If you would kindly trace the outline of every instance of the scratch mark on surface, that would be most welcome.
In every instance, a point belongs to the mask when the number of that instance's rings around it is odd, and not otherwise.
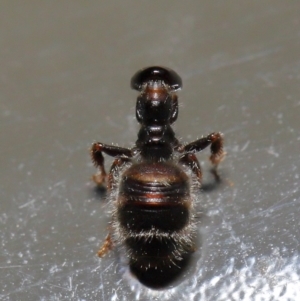
[[[64,180],[62,181],[60,181],[54,184],[53,187],[54,188],[59,186],[63,186],[64,185],[66,181]]]
[[[22,209],[31,205],[35,203],[36,201],[36,199],[34,199],[30,201],[20,206],[19,205],[19,209]]]
[[[102,285],[102,290],[101,291],[103,300],[105,300],[104,292],[104,288]],[[101,283],[103,283],[103,278],[101,273],[100,275]]]
[[[248,147],[250,143],[250,140],[248,140],[240,150],[241,152],[245,151]]]
[[[72,283],[72,277],[69,277],[69,291],[72,291],[72,286],[73,288]]]
[[[113,264],[112,262],[109,266],[108,264],[108,267],[102,271],[101,270],[101,274],[104,274]],[[100,268],[101,268],[100,264],[99,266],[91,271],[91,272],[95,272],[96,271]]]
[[[16,265],[12,266],[0,266],[0,269],[4,269],[17,268],[21,268],[25,266],[22,265]]]
[[[267,151],[268,154],[272,155],[277,158],[278,156],[279,158],[279,153],[275,151],[274,147],[272,146],[268,148]]]
[[[200,68],[196,70],[190,70],[192,71],[186,74],[186,78],[192,77],[192,76],[201,74],[207,71],[207,70],[214,71],[223,68],[245,63],[262,58],[271,54],[277,53],[281,51],[282,47],[274,47],[276,48],[268,49],[264,50],[256,53],[248,54],[242,56],[235,59],[229,60],[225,60],[222,62],[213,62],[209,65],[202,68]]]
[[[286,202],[284,202],[285,200],[290,198],[299,191],[294,191],[290,193],[289,193],[284,197],[282,198],[277,202],[270,207],[269,206],[268,210],[264,210],[263,212],[272,210],[272,212],[278,211],[282,209],[282,208],[287,206],[289,207],[296,203],[295,202],[294,199],[290,201]],[[299,203],[299,200],[298,201]]]
[[[69,288],[68,287],[58,286],[60,285],[56,285],[49,283],[45,283],[51,287],[54,287],[69,291]]]
[[[230,66],[244,63],[258,59],[280,51],[282,47],[277,47],[273,49],[269,49],[252,54],[248,54],[239,58],[234,59],[230,61],[224,62],[217,64],[214,66],[210,67],[210,70],[215,70],[226,67]]]
[[[66,202],[66,204],[70,211],[72,211],[72,206],[70,202]]]

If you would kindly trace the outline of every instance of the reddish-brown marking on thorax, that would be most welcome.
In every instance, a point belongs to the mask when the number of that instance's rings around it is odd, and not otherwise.
[[[162,100],[166,99],[169,95],[169,91],[163,86],[148,86],[145,88],[144,95],[146,95],[146,98],[152,100]]]

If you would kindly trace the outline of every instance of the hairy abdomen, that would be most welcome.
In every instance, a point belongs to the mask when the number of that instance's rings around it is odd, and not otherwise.
[[[158,279],[156,273],[163,273],[167,268],[171,274],[175,275],[177,270],[180,265],[192,251],[193,243],[191,229],[191,207],[190,184],[189,179],[182,168],[171,163],[163,162],[155,163],[141,163],[132,165],[122,176],[118,197],[117,213],[116,217],[119,228],[123,236],[129,259],[129,264],[132,272],[143,282],[142,275],[150,276],[154,279]],[[152,277],[150,272],[144,273],[148,269],[153,270]]]

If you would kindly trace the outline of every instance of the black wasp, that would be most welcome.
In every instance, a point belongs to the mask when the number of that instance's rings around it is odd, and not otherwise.
[[[98,253],[99,257],[104,256],[113,246],[118,247],[125,252],[131,272],[145,285],[154,288],[162,287],[172,282],[180,274],[181,269],[188,260],[195,247],[196,225],[195,221],[194,208],[201,183],[202,174],[200,166],[195,154],[209,146],[211,150],[210,160],[215,167],[224,158],[223,145],[223,139],[221,133],[212,133],[207,136],[187,144],[181,144],[177,139],[171,126],[176,120],[178,116],[178,98],[175,92],[182,88],[182,81],[178,74],[171,69],[155,66],[140,70],[131,78],[131,87],[139,92],[136,105],[136,119],[141,125],[135,145],[130,149],[98,143],[94,143],[91,149],[92,159],[99,171],[93,178],[96,183],[100,185],[106,184],[109,192],[109,200],[113,203],[112,217],[109,234]],[[115,158],[108,175],[105,171],[103,153]]]

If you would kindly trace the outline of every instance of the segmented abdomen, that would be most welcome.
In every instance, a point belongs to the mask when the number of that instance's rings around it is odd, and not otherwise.
[[[181,230],[188,223],[189,217],[190,198],[188,177],[182,169],[170,163],[160,162],[162,163],[144,163],[136,164],[129,168],[123,175],[120,186],[118,201],[118,218],[121,226],[129,231],[138,233],[142,231],[161,231],[169,233]]]

